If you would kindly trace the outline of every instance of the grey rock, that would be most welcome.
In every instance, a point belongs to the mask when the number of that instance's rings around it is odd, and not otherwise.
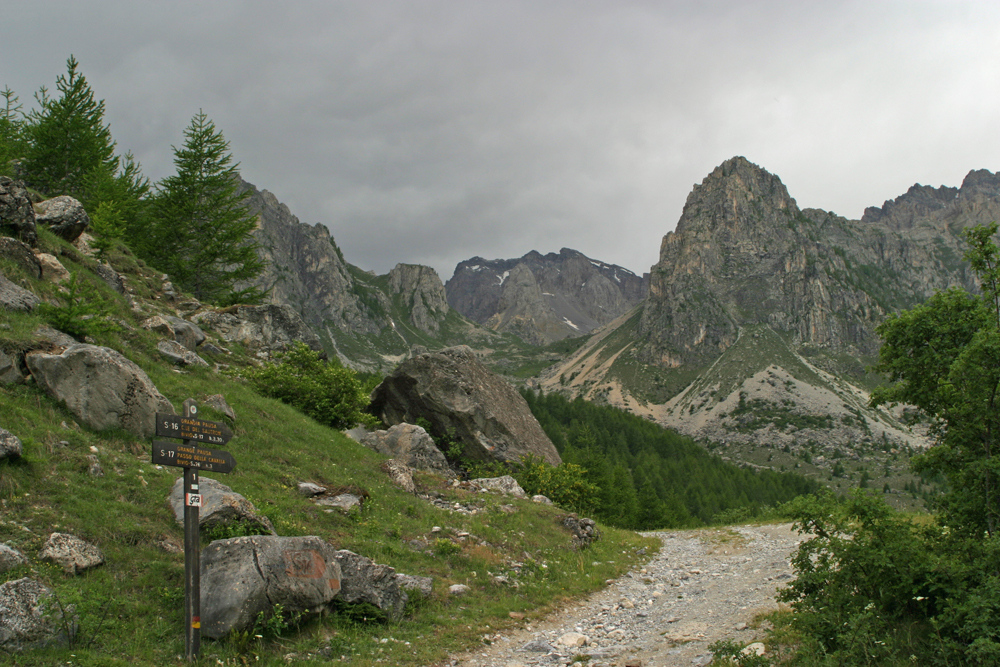
[[[440,278],[433,268],[421,265],[397,264],[388,275],[390,290],[394,295],[399,295],[403,304],[410,312],[411,323],[419,329],[432,335],[437,335],[440,330],[440,322],[448,313],[449,308],[444,287]]]
[[[300,494],[307,497],[313,497],[325,493],[326,488],[317,484],[309,482],[299,482],[297,487]]]
[[[0,350],[0,385],[18,384],[24,381],[24,377],[21,371],[20,360],[20,355],[12,355]]]
[[[549,642],[542,640],[533,640],[524,645],[521,650],[525,652],[542,653],[552,653],[555,649]]]
[[[406,543],[407,547],[415,551],[420,552],[427,550],[428,545],[425,541],[417,539],[413,539]]]
[[[143,329],[149,330],[170,338],[174,338],[174,330],[167,318],[161,315],[155,315],[143,321],[140,325]]]
[[[0,176],[0,232],[13,236],[33,247],[37,245],[36,218],[33,206],[22,181],[14,180],[5,176]]]
[[[206,354],[214,355],[231,354],[228,350],[215,345],[209,342],[204,342],[199,348],[199,352]]]
[[[10,652],[67,642],[69,638],[60,633],[64,624],[57,606],[51,601],[52,591],[45,585],[28,577],[0,584],[0,649]],[[71,632],[75,632],[75,621],[69,623]]]
[[[12,569],[28,563],[28,559],[18,550],[6,544],[0,543],[0,575]]]
[[[77,200],[68,196],[58,196],[35,205],[35,223],[48,226],[53,233],[70,242],[74,241],[90,226],[90,218],[81,203]]]
[[[541,345],[567,337],[586,334],[620,316],[640,302],[645,296],[647,285],[643,278],[622,267],[592,259],[574,250],[563,248],[560,252],[543,255],[533,251],[518,259],[488,260],[478,257],[459,263],[452,278],[445,285],[449,305],[467,317],[494,330],[512,333],[531,343]]]
[[[221,311],[205,311],[196,315],[192,318],[197,324],[213,330],[229,343],[242,343],[249,351],[279,351],[288,349],[294,341],[302,341],[312,349],[317,351],[322,349],[320,340],[291,306],[271,304],[259,306],[234,306]]]
[[[165,357],[174,364],[182,366],[208,366],[208,363],[198,355],[176,341],[169,340],[167,341],[160,341],[157,345],[157,350]]]
[[[266,516],[259,514],[254,505],[243,496],[217,480],[199,475],[199,491],[202,496],[202,505],[199,511],[199,526],[209,528],[217,525],[234,524],[239,523],[265,534],[276,535],[272,522]],[[175,482],[168,497],[168,502],[178,523],[182,524],[184,520],[183,489],[183,477],[179,477]]]
[[[77,341],[72,337],[48,325],[41,325],[32,333],[35,337],[49,342],[56,346],[65,348],[77,344]]]
[[[369,559],[347,550],[338,550],[335,555],[340,565],[343,577],[342,582],[341,596],[344,601],[350,603],[361,601],[371,604],[387,613],[390,618],[397,619],[401,616],[408,598],[405,592],[401,589],[394,569],[389,566],[375,563]]]
[[[5,236],[0,236],[0,258],[10,261],[22,269],[31,278],[38,279],[42,278],[42,267],[30,245],[17,239]]]
[[[206,340],[206,336],[202,330],[195,324],[181,318],[172,316],[166,316],[166,319],[173,329],[175,340],[189,350],[193,351]]]
[[[455,584],[450,586],[449,587],[449,594],[457,597],[462,596],[470,592],[471,590],[469,586],[462,584]]]
[[[436,434],[452,433],[463,448],[464,455],[475,460],[496,460],[518,462],[523,456],[531,454],[557,466],[561,461],[558,452],[530,411],[526,402],[510,384],[489,370],[477,360],[473,351],[465,345],[417,356],[403,362],[373,391],[371,407],[387,424],[414,423],[421,417],[427,419]]]
[[[29,312],[41,301],[38,297],[31,292],[19,286],[7,279],[4,275],[0,274],[0,308],[4,308],[8,310]]]
[[[73,535],[64,533],[51,533],[39,555],[40,559],[58,564],[62,567],[67,574],[78,574],[98,566],[103,565],[105,561],[103,553],[95,546]]]
[[[367,447],[392,458],[407,466],[419,470],[440,474],[450,479],[455,476],[444,455],[437,447],[432,438],[422,427],[406,423],[392,425],[388,430],[374,431],[363,437],[361,443]]]
[[[124,295],[126,291],[125,281],[124,277],[108,264],[104,263],[98,263],[92,270],[116,293]]]
[[[53,255],[45,253],[39,253],[36,257],[41,267],[42,273],[42,279],[53,283],[60,284],[69,281],[71,277],[70,273],[60,261]]]
[[[539,494],[532,496],[531,501],[537,503],[546,504],[550,505],[554,503],[546,496]]]
[[[433,579],[430,577],[423,577],[397,573],[396,578],[400,588],[409,593],[415,593],[422,597],[426,598],[431,596],[433,591]]]
[[[222,393],[205,396],[204,403],[223,414],[225,418],[234,423],[236,422],[236,414],[233,408],[228,403]]]
[[[17,458],[21,456],[23,451],[23,447],[19,438],[3,428],[0,428],[0,460]]]
[[[353,494],[344,493],[331,497],[324,497],[317,500],[316,504],[322,506],[337,508],[345,511],[349,511],[356,507],[360,507],[362,503],[361,497]]]
[[[409,493],[416,493],[416,486],[413,477],[413,470],[408,466],[394,459],[391,459],[384,462],[381,467],[388,475],[393,484],[405,491]]]
[[[481,478],[470,480],[470,486],[474,489],[479,490],[498,491],[505,495],[511,495],[518,498],[522,498],[526,497],[526,493],[513,477],[509,475],[505,475],[494,478]]]
[[[298,537],[250,536],[215,541],[202,550],[200,571],[202,635],[217,639],[235,631],[251,630],[260,613],[268,617],[273,613],[275,605],[281,604],[287,614],[317,615],[340,593],[342,584],[341,569],[332,546],[315,536]]]
[[[242,182],[240,188],[248,193],[247,205],[259,223],[254,235],[261,248],[260,253],[268,266],[253,284],[270,292],[270,299],[273,303],[296,304],[299,313],[309,325],[319,328],[328,326],[356,334],[377,334],[391,324],[387,316],[374,314],[361,300],[357,283],[334,242],[327,227],[321,224],[309,225],[301,222],[270,192],[258,189],[250,183]],[[378,300],[383,312],[391,311],[391,303],[383,293],[376,290],[368,293]]]
[[[26,363],[37,383],[54,399],[64,402],[69,410],[86,425],[96,430],[118,427],[144,438],[152,436],[155,429],[155,412],[174,414],[173,408],[141,368],[116,351],[109,348],[77,343],[69,346],[59,355],[34,352],[27,355]]]

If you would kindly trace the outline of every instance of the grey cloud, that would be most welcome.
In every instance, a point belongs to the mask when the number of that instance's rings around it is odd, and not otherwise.
[[[956,185],[970,168],[997,168],[998,147],[993,126],[1000,102],[992,84],[998,74],[996,23],[1000,9],[992,3],[608,2],[568,1],[421,1],[366,2],[36,3],[15,8],[11,20],[22,29],[0,45],[7,83],[26,99],[42,83],[50,87],[72,51],[107,108],[119,147],[133,150],[153,179],[171,173],[170,147],[200,107],[222,128],[247,179],[277,194],[303,221],[326,223],[351,262],[383,273],[397,262],[430,263],[446,280],[457,262],[472,256],[509,257],[567,246],[642,273],[656,260],[661,235],[674,227],[689,189],[720,162],[739,153],[781,176],[801,205],[827,208],[852,218],[915,183]]]

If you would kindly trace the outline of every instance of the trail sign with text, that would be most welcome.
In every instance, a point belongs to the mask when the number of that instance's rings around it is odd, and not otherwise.
[[[153,440],[152,463],[169,466],[196,468],[203,472],[228,473],[234,469],[236,464],[234,457],[227,451],[204,448],[192,443],[183,444]]]
[[[227,443],[232,437],[232,432],[225,423],[161,413],[156,413],[156,436],[178,438],[219,445]]]
[[[161,413],[155,415],[157,436],[184,439],[183,443],[153,441],[152,463],[183,468],[185,583],[185,656],[190,663],[196,660],[200,650],[200,557],[199,508],[205,503],[200,489],[199,472],[229,473],[236,467],[235,459],[229,452],[203,447],[199,443],[224,444],[234,436],[226,424],[197,418],[198,406],[192,398],[184,401],[183,416]]]

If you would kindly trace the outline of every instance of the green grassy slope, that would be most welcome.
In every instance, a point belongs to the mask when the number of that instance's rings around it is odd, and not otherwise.
[[[259,397],[240,381],[207,368],[180,371],[165,364],[155,350],[156,335],[137,328],[138,320],[121,298],[93,279],[88,267],[92,261],[47,238],[64,263],[108,302],[110,319],[123,322],[118,331],[93,332],[96,342],[114,347],[141,366],[178,409],[185,398],[221,393],[236,411],[235,436],[225,447],[238,461],[233,473],[216,477],[254,502],[283,535],[317,535],[339,548],[347,548],[411,574],[434,577],[434,595],[428,600],[412,602],[402,622],[385,624],[359,609],[345,609],[289,629],[281,636],[203,643],[203,664],[285,664],[285,654],[370,666],[373,655],[392,665],[427,665],[442,660],[449,651],[467,648],[518,622],[507,613],[524,612],[529,621],[566,598],[598,589],[637,562],[636,548],[652,543],[626,531],[602,527],[602,538],[584,554],[571,549],[571,535],[559,524],[560,509],[449,488],[439,478],[419,476],[423,491],[481,507],[475,515],[449,513],[392,486],[379,467],[384,458],[276,401]],[[53,587],[64,604],[74,604],[81,625],[76,646],[31,651],[16,656],[17,665],[165,665],[181,663],[183,554],[168,552],[161,543],[182,544],[182,532],[165,500],[180,470],[150,465],[151,443],[120,431],[94,432],[78,425],[72,415],[32,383],[0,387],[0,425],[23,439],[24,457],[0,464],[0,539],[28,555],[30,564],[3,574],[2,582],[32,575]],[[53,531],[72,533],[98,546],[106,556],[106,565],[74,578],[36,559],[43,543]],[[299,480],[363,491],[370,498],[354,514],[327,513],[296,492]],[[38,315],[4,313],[0,347],[24,350],[41,319]],[[154,297],[152,272],[118,257],[118,263],[144,295]],[[5,264],[0,270],[53,300],[60,294],[52,284],[34,282]],[[473,591],[461,599],[448,597],[448,585],[466,583]],[[87,472],[93,447],[105,476],[92,478]],[[249,362],[235,346],[233,356],[213,360],[235,366]],[[432,548],[417,552],[406,545],[410,539],[424,539]],[[492,575],[508,575],[518,587],[493,583]],[[212,420],[223,418],[206,406],[201,415]],[[462,530],[478,538],[457,538]]]

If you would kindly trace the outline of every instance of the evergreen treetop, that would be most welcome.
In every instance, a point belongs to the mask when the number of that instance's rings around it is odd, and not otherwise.
[[[254,287],[235,289],[236,283],[246,283],[259,275],[267,265],[258,255],[258,247],[252,236],[256,223],[246,204],[248,193],[239,191],[238,164],[233,163],[229,143],[203,111],[199,110],[184,133],[185,141],[181,148],[174,147],[174,161],[177,173],[157,183],[144,253],[152,264],[168,273],[176,284],[201,300],[221,304],[258,301],[264,294]]]
[[[103,100],[98,101],[86,79],[78,70],[79,64],[71,54],[67,62],[67,74],[58,76],[56,82],[58,96],[50,97],[44,86],[35,97],[40,107],[31,112],[25,129],[28,141],[27,149],[22,166],[26,180],[38,189],[52,196],[68,194],[80,197],[83,192],[86,179],[96,172],[115,174],[118,169],[118,159],[115,155],[115,144],[108,125],[104,121],[105,106]]]

